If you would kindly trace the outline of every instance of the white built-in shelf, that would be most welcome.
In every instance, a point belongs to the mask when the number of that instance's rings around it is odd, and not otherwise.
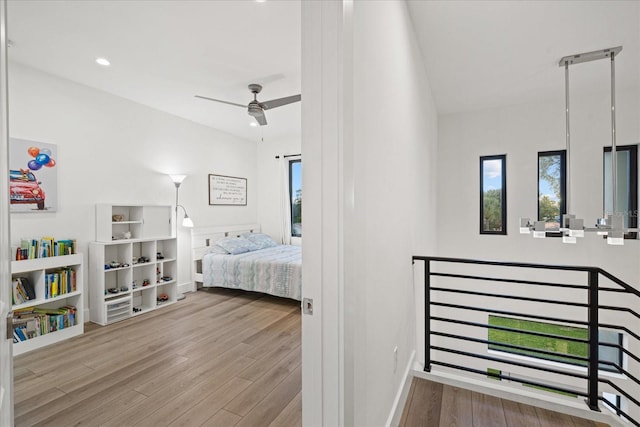
[[[83,276],[83,254],[72,254],[52,257],[15,261],[11,261],[12,293],[14,279],[21,277],[28,277],[34,288],[36,298],[23,303],[11,305],[13,311],[30,308],[55,309],[67,306],[75,306],[75,324],[55,331],[38,335],[24,341],[14,342],[13,354],[17,355],[82,334],[83,330],[83,315],[84,311],[83,300],[84,285]],[[63,269],[73,270],[75,277],[75,290],[59,294],[53,297],[45,298],[46,275],[54,273]]]

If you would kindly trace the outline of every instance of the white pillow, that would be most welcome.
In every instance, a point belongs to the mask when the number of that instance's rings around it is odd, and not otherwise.
[[[228,251],[228,253],[233,255],[258,250],[259,247],[247,239],[242,237],[227,237],[216,241],[216,245],[219,246]]]
[[[244,237],[253,243],[261,249],[277,246],[277,243],[269,235],[262,233],[243,233],[241,237]]]
[[[205,250],[205,254],[215,254],[228,255],[229,253],[227,250],[221,247],[216,244],[213,244],[215,245],[209,247]]]

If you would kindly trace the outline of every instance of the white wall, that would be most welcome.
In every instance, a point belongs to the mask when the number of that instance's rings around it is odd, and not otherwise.
[[[349,252],[345,253],[344,263],[351,269],[354,281],[345,283],[345,327],[350,335],[345,341],[346,353],[352,355],[352,395],[346,395],[346,402],[353,402],[351,418],[345,418],[345,425],[368,426],[384,424],[392,408],[393,400],[401,385],[404,370],[415,347],[415,295],[411,262],[411,255],[434,253],[437,244],[430,225],[436,222],[435,197],[437,114],[405,2],[353,2],[353,85],[353,118],[354,140],[353,144],[354,212],[344,225],[350,232]],[[395,371],[393,350],[397,346],[398,350]]]
[[[537,214],[537,152],[565,148],[564,100],[559,100],[547,104],[521,105],[469,113],[447,115],[439,117],[438,161],[440,166],[438,176],[438,216],[442,219],[437,226],[440,255],[561,264],[594,265],[604,268],[632,284],[640,283],[637,259],[640,254],[640,240],[625,241],[625,246],[609,246],[601,238],[589,234],[575,245],[562,244],[559,239],[536,239],[518,233],[519,217],[535,218]],[[592,226],[597,218],[602,216],[602,147],[611,143],[608,107],[609,97],[606,93],[598,96],[572,96],[571,131],[571,211],[584,219],[587,226]],[[493,154],[507,154],[507,236],[479,235],[479,157]],[[640,143],[640,108],[638,91],[619,91],[617,95],[617,145]]]
[[[22,238],[49,236],[78,239],[78,250],[88,258],[88,243],[95,239],[95,203],[154,204],[173,205],[175,201],[175,188],[166,173],[184,173],[188,175],[180,189],[180,204],[184,205],[197,226],[255,223],[257,214],[256,144],[106,93],[17,64],[11,63],[9,71],[9,129],[11,137],[56,144],[58,149],[58,211],[54,213],[24,213],[11,215],[11,237],[14,245]],[[246,177],[248,181],[248,205],[244,207],[208,206],[208,173]],[[179,284],[190,282],[190,234],[179,225]]]
[[[281,184],[279,160],[275,159],[275,156],[297,154],[301,154],[301,143],[300,139],[290,139],[288,140],[278,140],[259,142],[257,146],[257,181],[259,184],[259,190],[257,196],[257,201],[258,223],[260,223],[263,232],[270,235],[279,243],[282,236],[280,193]]]

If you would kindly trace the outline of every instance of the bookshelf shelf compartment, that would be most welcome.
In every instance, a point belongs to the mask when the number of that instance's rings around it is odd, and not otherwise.
[[[22,316],[16,323],[19,328],[24,326],[16,338],[18,342],[14,342],[13,353],[16,356],[38,348],[64,340],[83,333],[83,316],[84,312],[83,299],[83,254],[73,254],[42,258],[15,261],[11,261],[11,269],[14,316]],[[15,292],[14,286],[18,278],[27,278],[32,285],[35,297],[31,299],[21,302]],[[46,319],[56,319],[56,330],[47,331],[42,323]],[[56,295],[46,298],[54,289],[54,280],[55,284]],[[73,325],[68,324],[70,318],[73,319]],[[30,336],[24,341],[20,338]],[[63,316],[67,323],[64,327]],[[62,288],[63,283],[66,287],[63,292]],[[33,326],[39,322],[40,327]],[[64,307],[74,307],[70,309]]]
[[[90,243],[89,249],[91,289],[91,321],[101,325],[106,325],[148,312],[161,307],[157,304],[158,294],[165,293],[168,297],[162,307],[177,300],[177,245],[176,238],[172,236],[172,216],[173,210],[171,206],[146,206],[96,205],[96,242]],[[124,267],[104,268],[112,263],[124,264]],[[131,233],[130,238],[119,238],[123,232]],[[114,215],[118,215],[121,221],[112,221]],[[163,276],[169,276],[172,280],[162,281]],[[118,293],[110,293],[109,289],[119,289]]]

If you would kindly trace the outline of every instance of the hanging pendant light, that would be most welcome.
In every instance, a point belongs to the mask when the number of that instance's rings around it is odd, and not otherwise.
[[[570,115],[569,92],[569,66],[580,63],[609,58],[611,66],[611,126],[612,148],[611,153],[612,163],[611,172],[612,176],[613,212],[609,213],[604,212],[603,217],[597,219],[594,227],[584,227],[584,219],[578,218],[573,214],[562,214],[562,222],[559,230],[562,234],[562,243],[576,244],[578,238],[583,238],[586,232],[594,232],[600,235],[607,235],[607,243],[611,245],[624,245],[624,233],[635,231],[638,229],[624,228],[624,216],[617,212],[617,167],[615,105],[615,56],[621,52],[622,46],[567,56],[560,59],[559,66],[565,68],[565,93],[566,139],[567,175],[567,193],[566,210],[570,212],[571,203],[570,167],[571,163],[570,148]],[[531,222],[529,218],[520,218],[520,234],[533,234],[533,238],[546,238],[546,223],[542,221]]]

